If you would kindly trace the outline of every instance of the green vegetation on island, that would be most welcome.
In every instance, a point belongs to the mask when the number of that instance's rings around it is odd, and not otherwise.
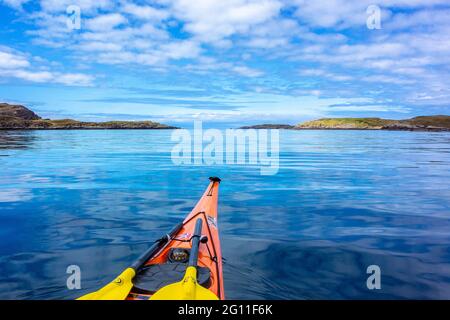
[[[450,131],[450,116],[442,115],[437,115],[435,116],[421,116],[403,120],[396,120],[376,118],[325,118],[302,123],[296,126],[296,129],[345,129],[349,130],[353,129],[360,130],[395,130],[418,131]]]
[[[395,120],[389,120],[378,118],[325,118],[316,120],[308,121],[300,124],[295,128],[306,129],[312,129],[310,128],[319,129],[381,129],[384,127],[395,123]]]
[[[292,125],[280,124],[260,124],[262,125],[247,126],[243,126],[238,129],[293,129],[296,127]]]
[[[396,120],[376,118],[324,118],[301,123],[295,126],[279,124],[266,124],[241,127],[241,129],[282,129],[305,130],[389,130],[412,131],[450,131],[450,116],[444,115],[438,115],[434,116],[420,116],[409,119],[401,120]]]
[[[52,120],[48,119],[43,119],[32,111],[21,105],[13,105],[5,103],[0,103],[0,129],[17,130],[32,130],[47,129],[51,130],[64,129],[173,129],[177,128],[152,121],[117,121],[95,122],[86,122],[69,119]]]

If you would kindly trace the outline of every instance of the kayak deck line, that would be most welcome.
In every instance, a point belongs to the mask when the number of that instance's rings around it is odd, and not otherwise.
[[[152,246],[138,258],[135,262],[113,281],[97,291],[83,296],[79,300],[149,300],[155,295],[154,299],[181,299],[198,300],[225,299],[223,283],[222,258],[217,220],[218,190],[221,179],[216,177],[210,177],[210,183],[195,206],[182,222],[178,224],[167,234],[154,242]]]
[[[217,225],[218,189],[221,179],[216,177],[211,177],[209,185],[198,202],[184,220],[182,229],[157,253],[144,264],[144,266],[150,266],[158,264],[164,264],[168,262],[167,257],[171,249],[180,248],[189,249],[191,238],[193,234],[195,222],[196,218],[201,217],[203,229],[207,236],[207,242],[200,245],[199,256],[199,267],[206,267],[210,273],[210,282],[208,289],[214,293],[221,299],[225,298],[223,290],[222,261],[219,236]],[[130,296],[134,293],[131,289]],[[136,292],[141,296],[142,292]]]
[[[211,252],[209,246],[209,240],[205,243],[210,258],[215,264],[217,274],[218,273],[222,271],[219,269],[219,265],[218,260],[216,248],[214,242],[212,243],[212,247],[214,255],[211,255]],[[207,214],[203,211],[202,211],[191,217],[188,221],[192,220],[196,217],[202,213],[206,221],[208,221]],[[210,228],[209,223],[205,223],[208,231],[209,236],[208,240],[212,237],[211,229]],[[218,284],[218,294],[220,297],[221,290],[220,281]]]

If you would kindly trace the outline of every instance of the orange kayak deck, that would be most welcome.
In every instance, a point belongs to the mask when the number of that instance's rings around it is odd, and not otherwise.
[[[203,278],[203,283],[199,280],[199,284],[210,290],[221,300],[225,299],[223,283],[222,268],[222,257],[217,220],[218,194],[220,178],[210,178],[211,182],[196,205],[190,213],[184,220],[182,226],[176,234],[171,237],[167,244],[146,261],[141,269],[145,271],[137,274],[136,278],[149,282],[154,282],[149,286],[142,286],[135,284],[128,296],[127,300],[147,300],[162,286],[169,284],[167,281],[181,281],[187,266],[183,264],[175,264],[171,262],[169,257],[172,251],[177,248],[184,249],[188,252],[191,248],[191,240],[194,233],[195,224],[198,219],[202,219],[202,236],[204,240],[200,242],[198,258],[198,268]],[[169,278],[166,282],[165,277]]]

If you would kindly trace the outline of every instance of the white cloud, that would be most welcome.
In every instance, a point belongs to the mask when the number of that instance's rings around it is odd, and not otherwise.
[[[11,70],[5,74],[13,77],[25,80],[32,82],[50,82],[54,78],[53,74],[47,71],[30,71],[24,70],[18,69],[20,70]]]
[[[214,58],[208,57],[199,57],[198,62],[195,64],[187,65],[184,69],[190,72],[194,72],[200,74],[206,74],[213,71],[216,75],[220,72],[228,74],[230,73],[235,74],[249,78],[255,78],[260,77],[264,75],[263,71],[248,67],[242,64],[238,64],[231,62],[221,62]]]
[[[175,0],[173,1],[167,1],[175,17],[185,22],[184,29],[202,41],[213,43],[220,41],[235,34],[245,33],[253,26],[266,22],[279,15],[282,4],[276,0],[229,0],[225,1],[207,0],[198,0],[194,1],[188,0]]]
[[[338,111],[355,112],[390,112],[403,113],[407,113],[410,109],[402,106],[398,106],[387,104],[378,104],[372,105],[368,104],[354,105],[349,104],[347,105],[332,106],[330,109],[334,112]]]
[[[354,78],[352,76],[346,75],[338,74],[331,72],[326,71],[322,69],[303,69],[301,70],[300,71],[300,75],[306,76],[319,77],[336,81],[346,81],[351,80]]]
[[[103,10],[115,8],[115,0],[40,0],[40,6],[43,12],[50,13],[61,13],[65,12],[68,6],[73,5],[79,6],[81,10],[82,15],[89,14],[97,13],[101,9]]]
[[[78,86],[88,86],[92,84],[93,78],[92,76],[84,74],[78,73],[68,73],[64,74],[56,74],[54,77],[54,82],[67,85]]]
[[[436,28],[442,28],[442,26],[448,27],[450,24],[450,9],[429,9],[427,10],[422,10],[410,13],[400,13],[394,14],[389,20],[385,22],[383,27],[390,30],[399,30],[410,31],[411,29],[422,28],[425,26],[433,29]]]
[[[0,51],[0,69],[9,69],[24,68],[29,66],[30,64],[26,58],[26,57],[14,54],[10,52],[7,52],[4,47],[3,49],[4,51]],[[0,48],[0,50],[2,50],[2,48]]]
[[[413,84],[415,81],[411,79],[402,79],[402,78],[385,75],[371,75],[360,78],[364,81],[379,83],[397,84],[401,85],[408,84]]]
[[[264,74],[262,71],[254,69],[244,66],[235,66],[231,69],[235,72],[243,76],[250,77],[259,77],[263,75]]]
[[[91,42],[85,42],[76,47],[78,48],[78,49],[91,52],[94,51],[120,51],[122,50],[122,46],[120,44],[116,43],[104,42],[97,41],[93,41]]]
[[[183,41],[178,41],[169,43],[161,46],[160,48],[165,56],[171,59],[194,58],[199,56],[201,50],[198,43],[196,41],[188,40]]]
[[[307,92],[321,97],[338,96],[345,92],[345,96],[358,95],[362,90],[368,94],[394,95],[398,98],[422,101],[450,102],[449,89],[445,79],[449,77],[450,49],[450,5],[447,0],[366,0],[357,1],[337,0],[320,1],[298,0],[157,0],[153,1],[63,0],[41,0],[39,12],[28,13],[22,21],[32,21],[35,25],[25,32],[33,37],[35,44],[56,48],[67,60],[95,67],[90,62],[131,66],[139,65],[152,70],[170,70],[175,67],[186,72],[211,76],[230,75],[245,77],[250,88],[263,84],[273,91],[279,90],[289,94],[293,92]],[[34,67],[41,63],[34,62],[31,57],[0,50],[0,70],[16,70],[15,77],[30,81],[42,81],[65,84],[75,83],[86,84],[93,80],[68,70]],[[74,32],[67,29],[65,10],[68,4],[80,5],[82,12],[82,29]],[[366,25],[366,7],[371,4],[378,4],[382,9],[382,30],[367,30]],[[252,67],[264,65],[264,71]],[[344,89],[337,82],[346,81]],[[11,3],[24,2],[7,0]]]
[[[121,51],[117,52],[102,52],[97,56],[98,62],[107,64],[128,65],[136,64],[144,66],[160,67],[164,66],[166,62],[166,58],[161,53],[156,51],[152,52],[144,53],[138,53],[127,51]]]
[[[169,12],[165,10],[157,9],[153,7],[149,6],[141,6],[130,3],[126,3],[121,9],[122,12],[129,14],[137,18],[145,20],[153,20],[160,21],[168,18],[169,16]]]
[[[27,18],[35,23],[36,27],[26,31],[26,34],[33,37],[33,41],[41,45],[52,47],[64,47],[67,43],[67,39],[70,39],[71,31],[67,27],[67,17],[61,13],[54,15],[42,11],[40,12],[35,12],[30,14]]]
[[[284,19],[276,22],[282,4],[277,0],[235,0],[220,2],[210,0],[192,1],[179,0],[173,1],[158,0],[158,6],[140,5],[125,1],[115,5],[109,1],[98,2],[85,0],[72,2],[81,7],[82,21],[82,29],[74,33],[66,27],[67,16],[63,13],[69,2],[65,0],[61,1],[45,0],[41,3],[42,11],[30,15],[39,28],[28,33],[36,37],[34,43],[57,48],[73,47],[73,55],[86,62],[93,61],[110,64],[140,64],[148,66],[161,67],[171,60],[186,59],[200,59],[203,52],[203,45],[211,43],[225,50],[232,47],[233,43],[228,37],[238,34],[244,35],[251,31],[252,35],[246,45],[253,48],[274,48],[285,45],[290,41],[286,34],[287,29],[293,30],[296,24],[294,20]],[[171,18],[183,22],[184,30],[191,35],[186,39],[172,39],[160,21]],[[237,66],[224,64],[221,66],[245,77],[260,77],[263,72],[241,65]],[[101,8],[102,14],[96,14]],[[216,69],[222,64],[215,64]]]
[[[366,9],[368,5],[363,1],[354,1],[336,0],[318,1],[298,0],[294,2],[297,7],[296,16],[300,18],[300,20],[312,25],[313,26],[330,28],[345,24],[358,24],[364,27],[367,16],[366,15]]]
[[[1,3],[3,3],[8,6],[17,9],[21,9],[23,5],[24,4],[30,1],[28,0],[2,0]]]
[[[78,73],[55,73],[47,71],[32,71],[19,69],[17,70],[5,70],[1,71],[1,76],[19,79],[31,82],[40,83],[54,83],[66,85],[71,86],[90,86],[94,79],[92,76]]]
[[[250,47],[265,49],[271,49],[283,46],[287,46],[289,42],[289,38],[266,38],[262,37],[260,38],[253,38],[248,41],[245,42],[246,45]]]
[[[64,73],[57,71],[50,71],[45,69],[45,65],[38,68],[30,63],[31,59],[35,62],[45,62],[41,57],[29,57],[23,53],[11,50],[10,48],[4,47],[0,47],[0,77],[20,79],[31,82],[42,83],[56,83],[75,86],[84,86],[91,85],[94,79],[92,76],[79,73]]]
[[[115,28],[116,27],[127,23],[127,19],[123,16],[121,14],[115,13],[110,13],[112,14],[107,14],[101,15],[91,19],[88,19],[85,23],[86,27],[91,30],[96,31],[107,31]]]
[[[288,2],[296,7],[296,15],[304,22],[314,27],[337,28],[362,27],[365,29],[367,17],[366,9],[371,5],[378,5],[382,11],[381,19],[383,27],[384,22],[388,21],[391,15],[390,9],[395,8],[404,8],[409,9],[426,8],[438,5],[448,5],[448,0],[379,0],[375,1],[371,0],[360,0],[356,1],[340,0],[325,0],[321,1],[299,0],[288,0]]]

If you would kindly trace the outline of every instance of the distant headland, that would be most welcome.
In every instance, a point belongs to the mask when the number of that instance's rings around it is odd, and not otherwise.
[[[83,129],[176,129],[178,128],[151,121],[118,121],[96,122],[85,122],[69,119],[54,120],[48,119],[43,119],[31,110],[22,105],[14,105],[6,103],[0,103],[0,130],[34,130]]]
[[[409,119],[401,120],[395,120],[376,118],[324,118],[316,120],[304,122],[297,125],[271,124],[267,124],[241,127],[241,129],[281,129],[304,130],[386,130],[409,131],[450,131],[450,116],[444,115],[436,115],[434,116],[420,116]]]
[[[244,126],[240,129],[277,129],[300,130],[381,130],[414,131],[450,131],[450,116],[446,115],[435,115],[433,116],[420,116],[409,119],[400,120],[396,120],[377,118],[325,118],[304,122],[296,125],[280,124],[263,124],[251,126]],[[43,119],[38,115],[23,105],[16,105],[5,103],[0,103],[0,130],[35,130],[82,129],[178,129],[175,127],[151,121],[117,121],[95,122],[86,122],[69,119]]]

